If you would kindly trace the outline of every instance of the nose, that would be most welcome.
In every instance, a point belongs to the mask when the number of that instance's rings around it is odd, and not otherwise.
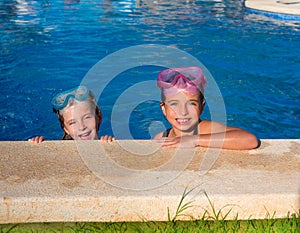
[[[82,130],[86,129],[86,126],[83,120],[82,119],[79,123],[79,130],[84,131]]]
[[[180,111],[179,109],[180,113],[179,111],[180,115],[184,116],[188,114],[188,109],[186,105],[187,104],[182,104],[180,107]]]

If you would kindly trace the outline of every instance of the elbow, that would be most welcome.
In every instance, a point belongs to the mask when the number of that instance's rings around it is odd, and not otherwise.
[[[255,149],[259,147],[260,145],[260,141],[255,135],[251,134],[250,134],[247,139],[244,146],[245,146],[245,149]]]

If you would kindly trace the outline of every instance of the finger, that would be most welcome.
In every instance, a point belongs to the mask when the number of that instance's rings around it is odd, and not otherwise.
[[[103,136],[101,136],[100,139],[102,141],[107,141],[107,135]]]
[[[42,136],[40,136],[39,138],[38,136],[37,143],[40,143],[44,141],[46,139]]]
[[[100,139],[101,141],[110,142],[115,140],[115,138],[111,136],[105,135],[106,136],[101,136]]]
[[[109,136],[111,142],[116,141],[116,138],[112,136]]]
[[[107,142],[111,142],[112,140],[112,136],[106,136],[106,140]]]
[[[38,136],[37,136],[33,138],[32,139],[33,144],[34,143],[38,143]]]
[[[169,141],[165,141],[161,144],[168,146],[166,145],[173,145],[176,144],[174,145],[181,143],[176,140],[167,140]]]

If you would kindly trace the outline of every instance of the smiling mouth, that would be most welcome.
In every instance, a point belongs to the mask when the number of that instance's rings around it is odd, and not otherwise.
[[[78,135],[81,139],[86,140],[84,139],[88,139],[90,138],[86,138],[90,136],[91,132],[90,130],[89,132],[87,132],[83,134]]]
[[[177,118],[176,121],[180,124],[187,124],[190,120],[190,118]]]

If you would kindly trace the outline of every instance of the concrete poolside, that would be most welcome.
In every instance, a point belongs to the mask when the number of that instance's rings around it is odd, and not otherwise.
[[[245,7],[256,10],[274,13],[285,14],[292,15],[296,15],[300,16],[300,0],[246,0],[245,3]]]
[[[186,197],[184,203],[192,201],[191,208],[187,209],[179,219],[198,219],[202,217],[206,210],[212,215],[208,197],[213,204],[216,211],[222,210],[224,215],[230,211],[227,219],[237,218],[242,219],[260,219],[268,217],[282,218],[292,213],[299,213],[300,207],[300,140],[263,140],[260,148],[248,151],[219,150],[202,148],[192,149],[174,149],[162,150],[154,143],[150,141],[118,141],[108,144],[97,141],[82,142],[68,141],[47,141],[40,144],[34,144],[27,142],[0,142],[0,223],[98,221],[102,222],[133,221],[168,221],[168,208],[172,217],[174,215],[184,190],[190,191]]]

